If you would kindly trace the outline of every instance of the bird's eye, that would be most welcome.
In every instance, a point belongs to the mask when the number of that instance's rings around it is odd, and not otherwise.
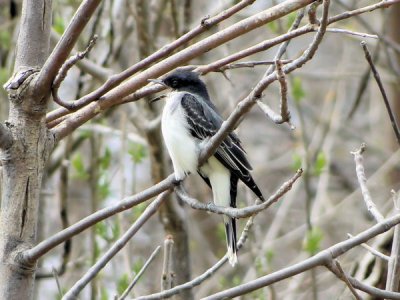
[[[173,80],[171,85],[173,86],[171,87],[175,87],[174,88],[178,86],[178,80],[174,79],[176,80]]]

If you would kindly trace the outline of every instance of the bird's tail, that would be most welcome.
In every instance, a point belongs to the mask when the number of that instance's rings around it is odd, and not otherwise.
[[[226,232],[227,246],[228,252],[228,257],[229,261],[233,268],[237,263],[237,245],[236,224],[236,219],[227,217],[224,217],[224,220]]]

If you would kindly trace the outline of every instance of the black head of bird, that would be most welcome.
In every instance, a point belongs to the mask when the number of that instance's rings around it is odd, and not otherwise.
[[[161,79],[151,79],[148,81],[155,83],[160,84],[169,88],[175,91],[182,91],[191,93],[198,96],[203,97],[206,101],[210,99],[205,83],[201,80],[198,74],[189,70],[182,69],[178,69]]]

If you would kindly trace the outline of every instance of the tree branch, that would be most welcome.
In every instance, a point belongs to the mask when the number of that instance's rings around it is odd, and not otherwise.
[[[364,41],[360,43],[362,47],[365,55],[365,57],[369,64],[372,72],[377,83],[380,91],[382,95],[387,112],[388,112],[391,123],[393,129],[397,140],[397,142],[400,147],[400,133],[398,125],[396,121],[396,119],[392,110],[384,88],[378,72],[374,64],[369,51],[366,45],[365,41]]]
[[[354,237],[336,244],[322,251],[311,257],[291,266],[261,277],[251,281],[212,295],[203,299],[206,300],[213,300],[231,298],[246,294],[253,291],[290,277],[294,276],[312,268],[326,265],[327,263],[345,253],[356,246],[382,233],[387,231],[396,225],[400,223],[400,215],[395,216],[387,219],[360,233]],[[359,284],[355,284],[353,280],[349,276],[349,280],[354,287],[362,290],[375,296],[375,291],[380,289],[375,289],[370,286],[367,292],[366,289],[361,289]],[[390,294],[398,297],[396,298],[387,297],[390,299],[400,299],[400,293],[392,293]]]
[[[104,109],[113,105],[122,98],[135,91],[147,84],[147,79],[155,78],[204,53],[214,48],[263,25],[277,19],[310,3],[314,0],[288,0],[268,9],[245,19],[230,26],[194,44],[154,65],[132,78],[126,81],[100,98],[98,102],[93,102],[71,115],[69,119],[58,125],[57,128],[53,129],[57,140],[61,139]]]
[[[37,84],[38,91],[50,90],[51,85],[59,70],[68,57],[85,26],[101,1],[102,0],[84,0],[81,4],[64,33],[51,54],[46,61],[38,76]]]
[[[157,212],[158,208],[163,204],[167,197],[172,191],[168,190],[163,192],[151,203],[134,223],[115,243],[86,273],[82,278],[78,280],[70,290],[64,295],[63,300],[74,300],[78,295],[83,288],[93,279],[116,254],[120,251],[139,229],[143,226],[148,219]]]
[[[299,169],[292,178],[282,184],[278,190],[271,196],[265,201],[259,204],[254,205],[241,208],[237,208],[217,206],[213,204],[206,204],[202,203],[186,194],[183,189],[179,185],[175,190],[179,198],[184,202],[193,208],[219,214],[223,214],[232,218],[244,218],[255,215],[264,210],[280,199],[283,195],[289,191],[294,183],[301,175],[303,171],[302,169]]]
[[[158,254],[160,252],[161,246],[157,246],[157,247],[153,252],[140,270],[137,274],[133,280],[123,293],[118,299],[119,300],[124,300],[143,274],[146,270],[150,264],[155,258]]]
[[[180,47],[184,45],[191,40],[215,25],[230,17],[249,5],[250,5],[256,0],[243,0],[235,5],[223,11],[211,18],[204,18],[198,26],[171,43],[163,47],[154,53],[122,72],[118,74],[111,76],[101,87],[87,95],[75,101],[77,107],[82,107],[95,100],[117,86],[125,80],[139,71],[144,69],[154,63],[167,56]],[[69,110],[60,109],[48,114],[48,121],[51,121],[65,114]]]
[[[29,262],[34,262],[53,248],[95,224],[111,216],[128,209],[145,201],[173,187],[176,183],[174,175],[170,174],[167,178],[153,186],[133,196],[128,197],[113,205],[102,209],[84,218],[67,228],[57,233],[51,237],[41,242],[37,245],[21,253],[21,260]]]
[[[222,258],[215,264],[203,273],[190,281],[183,284],[177,286],[171,289],[163,291],[159,293],[143,296],[136,298],[136,300],[151,300],[168,298],[179,293],[184,290],[188,289],[192,289],[194,287],[199,285],[217,272],[224,264],[228,262],[228,258],[227,254]],[[247,240],[249,231],[253,225],[253,222],[255,215],[252,215],[248,220],[243,230],[237,245],[239,251],[243,246]],[[255,203],[258,204],[261,202],[258,198]]]
[[[363,164],[363,160],[362,153],[364,152],[365,148],[365,144],[362,144],[360,148],[360,149],[357,150],[350,153],[354,155],[354,158],[356,166],[356,171],[358,180],[363,198],[368,210],[368,211],[375,220],[376,222],[380,222],[385,219],[384,218],[377,208],[374,202],[373,202],[368,189],[366,185],[366,178]]]
[[[74,102],[69,103],[59,98],[58,94],[58,90],[62,82],[65,78],[68,72],[76,63],[84,58],[88,54],[95,44],[97,39],[97,35],[94,35],[92,39],[90,40],[88,45],[84,51],[78,53],[67,59],[60,69],[56,77],[53,82],[52,87],[52,92],[53,100],[58,104],[69,110],[74,110],[77,108]]]

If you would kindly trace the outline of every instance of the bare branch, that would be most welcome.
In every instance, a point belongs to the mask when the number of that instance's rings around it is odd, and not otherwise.
[[[247,97],[238,104],[236,108],[222,125],[218,131],[203,148],[199,156],[199,165],[204,163],[211,153],[214,153],[218,147],[226,137],[230,131],[234,130],[237,126],[237,124],[244,114],[248,112],[250,108],[254,105],[255,101],[260,98],[262,93],[273,81],[277,80],[277,75],[274,73],[263,78],[256,86]],[[324,1],[322,18],[320,27],[312,42],[303,54],[303,55],[287,65],[282,69],[285,74],[289,73],[305,64],[315,53],[321,41],[326,29],[328,17],[329,4],[329,0]]]
[[[194,44],[154,65],[132,78],[126,81],[105,95],[97,102],[89,104],[80,110],[72,114],[69,119],[58,125],[54,132],[57,140],[65,136],[82,124],[106,108],[111,106],[124,97],[147,84],[147,80],[151,78],[155,78],[204,53],[218,46],[261,26],[309,4],[313,0],[286,0],[286,1],[234,24]]]
[[[181,200],[195,209],[203,210],[211,212],[228,216],[232,218],[245,218],[257,214],[262,211],[266,209],[282,197],[286,193],[290,190],[295,181],[300,177],[303,171],[302,169],[299,169],[294,176],[284,183],[281,186],[276,192],[265,201],[261,203],[255,205],[249,206],[242,208],[237,208],[217,206],[211,203],[209,204],[205,204],[187,195],[179,185],[176,189],[176,193]]]
[[[162,299],[170,297],[179,293],[183,290],[190,289],[194,287],[199,285],[207,279],[214,275],[224,264],[228,262],[228,258],[227,254],[222,258],[215,264],[203,273],[190,281],[180,285],[168,290],[157,293],[136,298],[136,300],[149,300]],[[255,216],[251,216],[247,221],[237,245],[239,251],[243,246],[247,240],[249,231],[253,225],[253,220]],[[261,202],[258,198],[255,203],[258,204]]]
[[[354,155],[354,158],[356,166],[356,171],[358,180],[365,204],[366,204],[368,211],[375,220],[376,222],[380,222],[385,219],[384,218],[377,208],[374,202],[373,202],[366,184],[366,178],[363,164],[363,160],[362,153],[364,152],[365,148],[365,144],[362,144],[360,148],[360,149],[357,150],[350,153]]]
[[[329,28],[328,27],[327,32],[334,33],[342,33],[357,36],[366,38],[379,39],[379,36],[375,34],[370,34],[366,33],[358,32],[353,31],[339,28]]]
[[[59,70],[68,57],[80,35],[92,15],[101,1],[102,0],[84,0],[81,4],[64,33],[51,54],[45,63],[39,74],[37,82],[38,82],[38,91],[43,90],[50,90],[50,87]]]
[[[371,70],[378,85],[378,86],[383,98],[385,106],[388,112],[392,127],[396,136],[397,141],[400,147],[400,133],[398,125],[396,121],[396,119],[392,110],[384,88],[378,72],[374,64],[369,51],[364,40],[363,42],[362,40],[361,45],[364,51],[366,59],[368,62],[371,68]]]
[[[13,139],[11,134],[8,128],[1,123],[0,124],[0,148],[1,150],[5,150],[9,149],[12,145],[13,143]]]
[[[88,45],[84,51],[78,53],[67,59],[60,69],[58,73],[53,82],[52,88],[52,92],[53,100],[58,104],[69,110],[73,110],[77,108],[74,102],[70,103],[66,102],[59,98],[58,94],[58,90],[62,82],[65,78],[68,72],[78,61],[83,59],[90,51],[93,47],[97,39],[97,35],[94,35],[89,42]]]
[[[118,299],[119,300],[124,300],[143,274],[146,270],[147,268],[150,264],[155,258],[158,254],[161,248],[161,246],[158,246],[153,252],[140,270],[137,274],[133,280],[127,288],[123,293]]]
[[[173,187],[177,183],[173,174],[170,174],[167,178],[153,186],[133,196],[128,197],[111,206],[101,209],[94,213],[84,218],[67,228],[57,233],[51,237],[41,242],[32,248],[21,253],[21,260],[30,261],[35,261],[53,248],[95,224],[115,214],[128,209],[145,201]]]
[[[395,292],[399,292],[400,278],[400,226],[396,225],[394,231],[392,245],[391,252],[388,265],[387,277],[386,286],[386,290]],[[397,194],[392,190],[394,206],[394,210],[396,213],[400,212],[398,205],[399,199]]]
[[[396,215],[383,221],[364,231],[354,237],[336,244],[322,251],[311,257],[291,266],[261,277],[251,281],[223,291],[204,298],[204,300],[213,300],[231,298],[243,295],[266,286],[301,273],[312,268],[325,265],[334,259],[345,253],[356,246],[357,246],[380,234],[389,230],[396,225],[400,223],[400,215]],[[377,295],[377,292],[384,291],[355,282],[353,279],[348,276],[350,282],[355,288],[360,289],[372,295]],[[385,295],[391,295],[395,297],[385,297],[389,299],[400,299],[400,293],[387,292]],[[365,288],[360,288],[361,285]]]
[[[201,24],[171,43],[163,47],[154,53],[129,68],[118,74],[112,76],[99,88],[95,91],[75,101],[77,107],[82,107],[95,100],[96,100],[103,95],[120,84],[125,80],[139,71],[143,69],[165,57],[197,36],[206,31],[213,26],[230,17],[249,5],[250,5],[256,0],[243,0],[235,5],[223,11],[211,18],[210,17],[202,20]],[[53,112],[48,115],[48,121],[51,121],[61,116],[65,113],[65,110],[61,109]],[[146,79],[157,77],[155,76]]]
[[[361,246],[362,247],[366,249],[368,251],[373,255],[387,262],[388,260],[389,262],[390,257],[376,250],[367,244],[366,243],[362,243]],[[348,233],[349,234],[347,234],[350,238],[354,236]]]
[[[171,192],[172,191],[168,190],[162,193],[151,203],[134,223],[115,243],[86,273],[82,278],[78,280],[70,290],[64,295],[63,300],[73,300],[77,297],[80,292],[105,266],[126,244],[133,236],[145,223],[151,216],[155,214],[158,209],[163,203]]]
[[[174,243],[173,239],[171,235],[168,235],[164,241],[164,255],[162,272],[161,283],[161,289],[162,291],[170,289],[173,287],[173,282],[175,274],[174,275],[173,266],[173,247]]]
[[[340,279],[345,282],[348,287],[353,295],[357,300],[362,300],[362,299],[353,286],[350,282],[349,279],[343,270],[340,264],[337,260],[333,260],[333,263],[331,264],[327,264],[329,269]]]

